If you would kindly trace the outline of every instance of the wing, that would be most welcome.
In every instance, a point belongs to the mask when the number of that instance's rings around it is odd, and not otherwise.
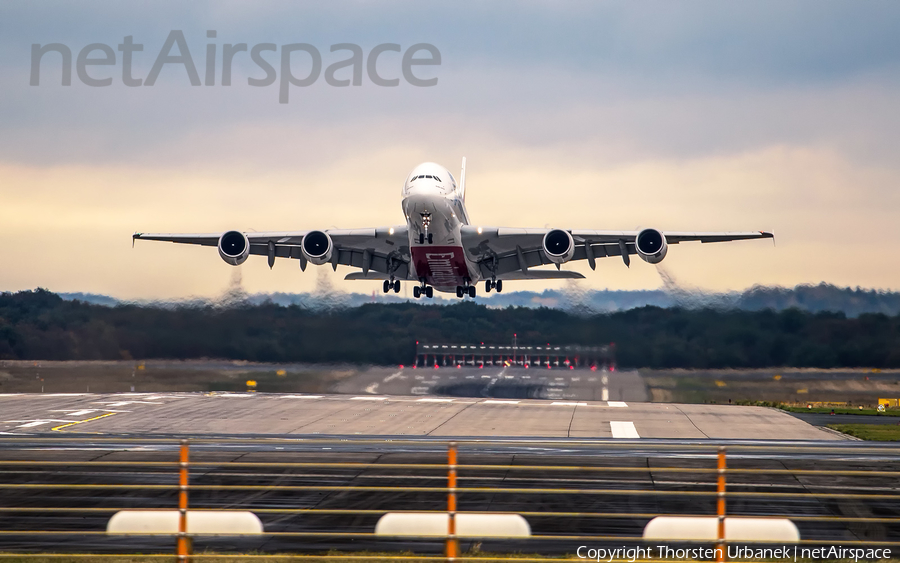
[[[465,225],[462,231],[463,245],[472,257],[477,261],[483,276],[489,278],[493,275],[501,279],[529,279],[539,271],[531,272],[530,268],[552,264],[543,251],[543,237],[552,229],[477,228]],[[627,264],[629,255],[636,254],[635,239],[640,231],[569,230],[575,242],[574,260],[587,260],[593,270],[596,259],[621,255]],[[664,232],[668,245],[697,241],[704,243],[773,238],[773,233],[762,231],[743,232]]]
[[[392,274],[399,279],[409,279],[410,273],[409,263],[410,256],[406,225],[400,226],[363,229],[333,229],[323,231],[331,237],[334,247],[331,262],[334,269],[339,265],[343,265],[360,268],[364,276],[369,276],[373,279],[385,279]],[[309,231],[292,231],[288,232],[244,232],[250,243],[250,254],[268,256],[271,265],[275,258],[298,259],[303,270],[307,262],[301,250],[302,239]],[[217,247],[222,233],[192,234],[167,234],[135,233],[132,240],[149,240]]]

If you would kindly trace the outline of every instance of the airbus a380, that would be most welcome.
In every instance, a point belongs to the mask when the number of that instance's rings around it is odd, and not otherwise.
[[[648,263],[657,264],[666,257],[669,245],[690,241],[711,242],[772,238],[773,233],[762,231],[736,232],[665,232],[651,228],[635,231],[511,228],[472,225],[465,206],[465,157],[458,185],[447,169],[435,163],[423,163],[413,168],[402,188],[402,208],[406,221],[403,225],[373,228],[316,230],[289,232],[243,232],[235,230],[209,234],[157,234],[135,233],[132,238],[217,247],[220,257],[229,264],[237,266],[245,262],[251,254],[267,256],[270,269],[278,257],[297,259],[304,271],[308,264],[352,267],[361,270],[345,275],[347,280],[383,280],[383,292],[399,292],[403,280],[414,282],[414,297],[433,297],[433,291],[456,293],[457,297],[476,297],[476,283],[483,281],[485,291],[503,291],[503,280],[556,279],[577,279],[585,277],[578,272],[561,270],[561,265],[574,260],[586,260],[593,270],[599,258],[621,256],[626,266],[630,265],[630,256],[635,254]],[[557,269],[538,269],[545,265],[555,265]]]

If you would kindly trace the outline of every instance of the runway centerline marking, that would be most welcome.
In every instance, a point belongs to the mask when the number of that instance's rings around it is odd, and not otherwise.
[[[613,438],[620,438],[629,439],[640,438],[640,437],[632,421],[610,421],[610,427]]]
[[[403,371],[399,371],[387,377],[382,381],[385,383],[389,382],[401,376]]]
[[[628,407],[627,403],[622,401],[607,401],[608,406],[610,407],[614,407],[623,408]]]
[[[415,402],[453,402],[453,399],[445,398],[421,398],[423,399],[419,399]]]
[[[60,431],[64,428],[97,420],[108,417],[113,416],[118,413],[107,413],[102,415],[80,421],[72,422],[55,427],[50,430],[54,431]]]
[[[373,397],[363,396],[360,396],[356,397],[352,397],[351,400],[363,400],[378,401],[382,401],[387,399],[387,397]]]
[[[610,400],[609,399],[609,393],[608,389],[605,385],[602,389],[601,394],[601,400],[606,401]]]
[[[563,401],[555,401],[551,403],[551,405],[564,406],[585,406],[588,404],[585,402]]]
[[[280,398],[287,398],[308,399],[319,399],[324,398],[320,395],[285,395]]]
[[[518,404],[519,402],[520,401],[500,400],[489,400],[491,399],[483,401],[483,404]]]

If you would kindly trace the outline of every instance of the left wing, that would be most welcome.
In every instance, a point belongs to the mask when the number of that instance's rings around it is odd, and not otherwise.
[[[553,229],[488,228],[464,226],[461,234],[464,247],[477,262],[483,276],[490,279],[492,275],[502,279],[513,276],[519,279],[527,279],[538,272],[530,272],[529,268],[553,264],[543,249],[543,237]],[[642,231],[566,230],[572,237],[575,247],[571,260],[587,260],[593,270],[596,259],[621,255],[626,265],[630,264],[629,256],[637,253],[635,246],[636,237]],[[772,233],[764,231],[734,232],[674,232],[663,232],[668,245],[694,241],[703,243],[774,238]]]
[[[409,266],[410,256],[407,232],[407,226],[399,226],[362,229],[332,229],[322,231],[332,239],[333,248],[330,263],[335,270],[338,265],[343,265],[360,268],[364,276],[370,276],[374,279],[385,279],[391,275],[399,279],[409,279]],[[291,231],[287,232],[243,232],[249,242],[249,254],[267,256],[271,268],[276,258],[299,259],[301,268],[305,269],[307,261],[301,250],[301,242],[308,231]],[[217,247],[222,233],[194,234],[165,234],[135,233],[132,240],[149,240]]]

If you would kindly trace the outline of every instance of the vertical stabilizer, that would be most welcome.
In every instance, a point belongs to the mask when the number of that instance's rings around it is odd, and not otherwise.
[[[462,160],[461,173],[460,178],[459,191],[460,197],[464,203],[465,199],[465,195],[466,173],[466,157],[463,157]]]

